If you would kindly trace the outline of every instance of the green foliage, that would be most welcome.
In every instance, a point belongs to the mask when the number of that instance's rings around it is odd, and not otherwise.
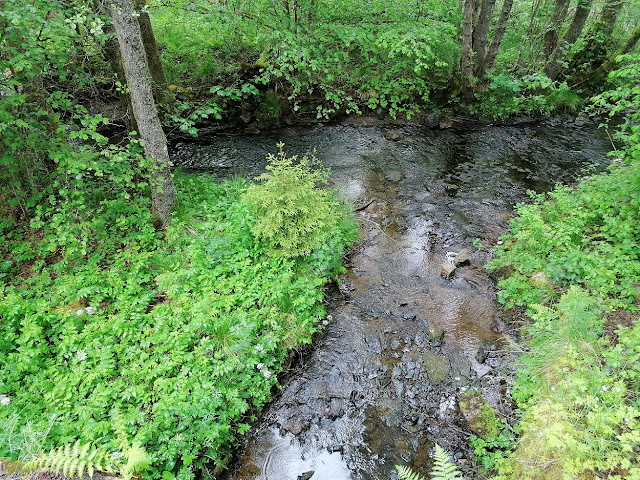
[[[628,108],[639,103],[633,94],[633,83],[628,83],[595,99],[596,106],[629,113],[622,136],[629,142],[616,156],[625,158],[627,163],[615,162],[608,173],[586,179],[576,188],[558,187],[548,195],[534,195],[536,204],[518,207],[519,217],[512,222],[511,229],[490,268],[510,267],[514,273],[499,284],[503,289],[498,298],[508,306],[525,305],[532,322],[524,329],[527,340],[527,352],[518,359],[518,376],[511,393],[522,411],[521,434],[516,447],[506,459],[489,460],[485,465],[498,471],[498,479],[553,479],[599,477],[618,479],[636,479],[640,474],[637,446],[640,440],[639,387],[640,372],[635,361],[640,347],[637,323],[637,286],[640,282],[640,196],[640,163],[635,152],[637,145],[637,110]],[[633,327],[618,327],[616,336],[610,335],[617,322],[625,317],[633,319]],[[475,442],[483,457],[485,445]]]
[[[417,472],[415,472],[410,468],[406,466],[402,466],[396,465],[396,469],[398,473],[398,480],[424,480]]]
[[[256,217],[256,221],[252,228],[253,233],[259,238],[269,241],[283,257],[292,257],[308,255],[321,239],[327,239],[327,232],[335,228],[339,223],[340,210],[331,192],[318,187],[325,186],[327,182],[328,172],[318,167],[317,158],[305,156],[298,160],[297,156],[287,157],[282,148],[284,144],[279,144],[280,151],[277,155],[269,154],[268,172],[256,178],[263,184],[250,186],[243,198],[251,207]]]
[[[213,86],[209,90],[213,98],[198,101],[180,100],[175,99],[167,103],[163,103],[158,105],[160,109],[164,114],[163,119],[166,126],[182,131],[196,137],[198,133],[197,125],[211,118],[221,120],[231,101],[238,101],[260,93],[252,83],[245,83],[237,87],[229,87]]]
[[[503,265],[511,265],[517,271],[512,277],[501,282],[500,298],[507,306],[539,303],[541,299],[557,297],[556,288],[573,284],[585,286],[593,295],[608,297],[611,305],[631,305],[637,294],[634,286],[639,280],[638,215],[640,205],[636,190],[640,177],[640,167],[638,163],[627,166],[613,164],[610,174],[587,179],[575,191],[566,187],[557,187],[548,197],[550,201],[540,203],[544,197],[537,197],[538,203],[517,208],[519,216],[512,223],[511,232],[499,250],[499,258],[490,265],[491,270]]]
[[[192,88],[196,94],[215,84],[234,86],[247,80],[254,81],[279,94],[285,94],[296,110],[315,110],[318,117],[326,117],[337,111],[360,112],[364,108],[385,110],[394,115],[403,112],[410,114],[430,103],[431,93],[448,88],[455,73],[459,48],[456,42],[458,14],[454,2],[423,2],[418,6],[413,2],[403,0],[392,5],[367,2],[342,1],[335,5],[302,2],[294,20],[286,9],[289,2],[275,3],[263,0],[253,3],[231,2],[215,6],[209,2],[191,2],[187,11],[179,2],[174,8],[181,8],[178,22],[172,7],[164,6],[151,11],[170,82],[184,91]]]
[[[432,480],[463,480],[460,472],[457,466],[449,454],[436,443],[434,455],[434,463],[431,474]]]
[[[0,407],[0,423],[17,422],[12,439],[19,441],[30,431],[51,432],[38,438],[44,450],[77,442],[81,451],[86,444],[130,454],[127,462],[117,467],[124,474],[145,458],[142,449],[155,454],[147,475],[155,479],[167,474],[190,480],[205,463],[223,465],[235,436],[248,428],[247,422],[269,400],[288,349],[309,341],[323,315],[322,288],[328,276],[335,275],[344,246],[333,242],[333,254],[322,248],[299,260],[266,255],[269,245],[255,240],[251,232],[254,221],[246,203],[239,201],[249,185],[243,181],[216,184],[211,177],[176,176],[182,206],[162,240],[152,226],[144,189],[113,190],[110,198],[94,188],[58,197],[51,208],[40,207],[29,229],[5,231],[2,254],[5,275],[0,281],[0,393],[11,401]],[[21,453],[18,448],[1,442],[0,457],[17,458]],[[325,234],[343,239],[349,236],[335,224]],[[119,430],[135,441],[124,450]],[[130,158],[119,154],[111,160],[123,160]],[[77,470],[82,463],[68,464]]]
[[[614,153],[627,161],[640,161],[640,81],[640,55],[627,55],[616,58],[621,66],[609,75],[609,79],[613,84],[614,88],[608,90],[593,98],[589,111],[596,113],[606,112],[610,118],[616,118],[623,114],[624,121],[614,133],[614,138],[622,142],[622,147]]]
[[[495,436],[490,436],[483,438],[473,435],[469,438],[470,444],[474,450],[475,459],[482,467],[484,472],[493,472],[498,470],[505,462],[505,456],[512,452],[515,447],[515,434],[506,428],[502,428],[499,434]]]
[[[94,446],[90,443],[83,444],[78,440],[73,445],[69,444],[57,448],[51,449],[49,453],[38,456],[26,468],[39,468],[56,473],[61,473],[65,476],[72,478],[77,475],[81,479],[85,472],[92,478],[94,471],[113,471],[113,466],[110,452],[103,448]]]
[[[137,442],[130,444],[123,429],[117,431],[118,438],[114,442],[120,450],[112,452],[103,445],[96,446],[91,441],[83,445],[79,439],[75,443],[51,449],[48,453],[41,453],[35,456],[25,465],[25,469],[40,469],[56,473],[61,473],[65,476],[82,478],[85,471],[91,479],[95,471],[111,473],[117,472],[124,480],[130,480],[134,474],[140,473],[148,468],[151,460],[145,449]],[[124,428],[123,424],[120,428]]]
[[[489,83],[485,91],[477,96],[479,101],[478,105],[474,106],[474,111],[478,114],[496,119],[504,118],[517,113],[523,113],[539,115],[561,111],[576,112],[584,102],[577,92],[570,89],[566,82],[560,83],[552,82],[544,73],[537,73],[518,78],[505,74],[488,74]]]
[[[434,480],[464,480],[457,466],[449,454],[441,447],[436,443],[435,445],[433,458],[434,462],[431,472],[431,478]],[[402,466],[396,465],[399,480],[424,480],[421,476],[410,468],[406,466]]]

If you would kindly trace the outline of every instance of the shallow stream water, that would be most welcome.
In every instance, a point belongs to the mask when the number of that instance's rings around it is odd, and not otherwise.
[[[238,175],[256,176],[264,170],[266,153],[275,153],[281,141],[287,154],[315,154],[331,171],[331,181],[343,196],[360,208],[361,239],[349,259],[349,270],[329,301],[329,321],[324,334],[249,435],[230,478],[234,480],[394,480],[396,464],[410,465],[427,478],[433,445],[436,441],[454,456],[469,480],[476,476],[467,439],[470,433],[458,408],[458,396],[468,388],[477,388],[501,415],[510,414],[507,379],[503,375],[503,361],[513,346],[494,295],[495,282],[482,267],[490,259],[488,251],[505,232],[515,204],[528,200],[527,190],[547,191],[557,183],[571,183],[588,169],[604,169],[610,141],[593,125],[560,118],[514,125],[461,124],[445,131],[416,125],[400,126],[346,124],[284,130],[269,134],[217,136],[212,143],[188,142],[176,144],[172,155],[177,164],[194,171],[212,171],[223,177]],[[470,263],[457,268],[450,279],[441,276],[443,266],[464,248],[470,252]]]

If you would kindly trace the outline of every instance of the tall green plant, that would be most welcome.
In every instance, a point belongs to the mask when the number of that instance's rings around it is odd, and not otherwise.
[[[268,158],[269,164],[266,168],[268,172],[256,177],[262,184],[249,186],[243,198],[251,207],[256,217],[252,230],[256,236],[269,242],[285,257],[295,257],[309,254],[317,242],[328,230],[337,225],[338,221],[336,200],[331,192],[324,188],[328,181],[328,172],[318,166],[318,160],[313,156],[304,156],[300,159],[296,156],[287,156],[283,150],[283,144],[278,144],[279,150],[277,155],[270,154]]]

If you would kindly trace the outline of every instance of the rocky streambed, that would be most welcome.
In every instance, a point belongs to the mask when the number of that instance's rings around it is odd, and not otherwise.
[[[461,124],[443,131],[419,125],[338,125],[286,130],[263,135],[231,135],[215,137],[211,143],[181,143],[175,146],[173,158],[186,169],[213,171],[222,176],[257,175],[264,169],[266,152],[274,152],[280,140],[289,154],[305,154],[313,152],[332,171],[332,181],[342,196],[356,203],[362,238],[349,258],[349,271],[329,293],[329,314],[324,332],[248,436],[229,479],[301,480],[394,479],[396,464],[409,465],[426,476],[430,468],[432,448],[436,442],[452,454],[469,479],[478,477],[467,437],[485,427],[477,421],[488,404],[502,417],[510,417],[508,358],[516,345],[495,298],[495,282],[483,268],[490,257],[489,250],[506,230],[515,204],[527,200],[527,190],[546,191],[558,182],[571,183],[586,169],[603,169],[609,144],[606,135],[590,124],[559,118],[540,122],[526,122],[516,125]]]

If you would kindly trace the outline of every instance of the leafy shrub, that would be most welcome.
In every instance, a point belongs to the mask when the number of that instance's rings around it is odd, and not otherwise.
[[[498,479],[554,479],[596,476],[624,479],[639,478],[637,446],[640,437],[640,425],[638,409],[639,370],[632,364],[638,344],[637,327],[619,329],[617,343],[604,336],[607,311],[614,319],[617,311],[637,312],[635,287],[640,281],[640,206],[637,190],[640,180],[640,163],[614,164],[608,173],[587,179],[576,188],[558,187],[547,196],[535,196],[536,204],[518,207],[519,217],[512,222],[511,229],[490,268],[511,267],[513,276],[500,282],[499,298],[507,307],[525,305],[532,322],[522,330],[527,339],[527,352],[518,359],[518,375],[511,392],[522,411],[521,434],[514,452],[504,461],[500,458],[492,465],[500,474]]]
[[[479,104],[474,107],[476,113],[494,118],[504,118],[517,113],[540,114],[548,114],[560,110],[575,112],[583,103],[581,97],[568,86],[566,82],[558,84],[553,82],[543,73],[528,75],[521,78],[515,78],[506,74],[491,74],[487,75],[489,83],[485,91],[478,95]]]
[[[146,199],[131,188],[112,198],[88,189],[86,196],[61,197],[50,210],[43,207],[30,228],[6,236],[2,245],[3,260],[13,259],[0,284],[0,401],[0,425],[15,419],[14,439],[19,441],[28,430],[50,433],[37,438],[44,451],[79,441],[79,448],[88,444],[118,450],[112,411],[119,410],[125,435],[154,456],[146,476],[191,479],[205,464],[223,465],[235,436],[247,430],[252,417],[269,400],[288,349],[310,340],[324,311],[321,303],[324,283],[337,263],[325,250],[320,261],[312,256],[298,260],[266,254],[267,244],[257,241],[251,232],[254,221],[247,204],[239,200],[249,185],[242,180],[218,184],[209,176],[191,177],[178,174],[176,181],[182,206],[166,233],[166,244],[153,229]],[[14,458],[22,454],[10,445],[0,441],[0,456]],[[341,244],[334,254],[339,259],[344,248]],[[346,238],[337,228],[334,235]]]

